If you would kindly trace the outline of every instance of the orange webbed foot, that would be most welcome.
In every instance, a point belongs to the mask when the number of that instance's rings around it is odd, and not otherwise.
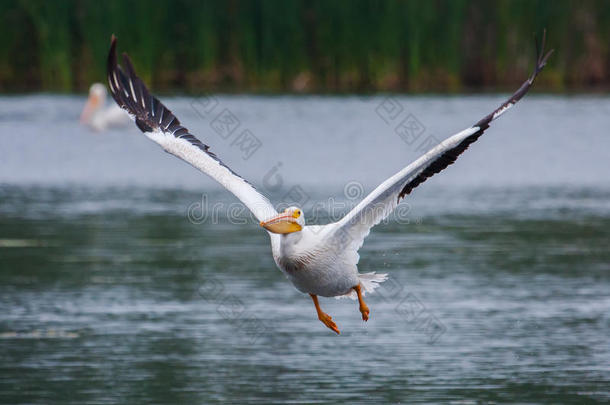
[[[340,334],[340,332],[335,322],[333,321],[331,316],[325,313],[321,313],[318,317],[321,322],[325,324],[328,328],[334,331],[335,333]]]
[[[361,313],[363,321],[368,321],[370,312],[369,308],[363,303],[364,304],[360,306],[359,309]]]
[[[335,322],[333,321],[331,316],[323,312],[320,307],[317,296],[313,294],[310,294],[315,306],[318,317],[319,320],[323,323],[330,329],[334,331],[335,333],[340,334],[340,332]]]

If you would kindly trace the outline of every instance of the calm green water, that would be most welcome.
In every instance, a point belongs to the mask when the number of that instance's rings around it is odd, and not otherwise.
[[[164,154],[129,130],[93,135],[71,122],[82,100],[49,97],[0,100],[15,110],[1,117],[0,204],[0,403],[404,403],[607,403],[610,399],[610,191],[608,161],[598,161],[610,150],[608,138],[594,131],[609,103],[590,111],[583,107],[591,100],[538,99],[506,116],[509,123],[462,157],[466,160],[417,189],[401,217],[375,228],[361,250],[360,270],[388,272],[390,278],[378,294],[367,296],[372,318],[364,325],[353,300],[321,299],[322,307],[333,316],[343,334],[335,336],[317,320],[310,298],[297,292],[274,265],[266,234],[246,217],[231,214],[233,199]],[[279,203],[288,187],[309,174],[319,183],[303,185],[311,202],[337,197],[320,211],[305,203],[306,216],[320,223],[358,201],[352,194],[344,195],[343,182],[362,178],[365,192],[396,169],[395,163],[417,154],[412,148],[396,151],[402,142],[389,130],[387,159],[372,165],[366,156],[384,149],[381,134],[375,144],[361,141],[358,126],[369,121],[381,131],[384,124],[363,100],[345,100],[359,118],[346,122],[342,99],[228,99],[222,100],[244,116],[244,125],[262,121],[269,131],[258,130],[265,146],[260,155],[244,161],[218,138],[220,147],[259,185],[269,169],[281,158],[285,186],[274,195]],[[463,104],[442,98],[404,101],[419,106],[424,121],[429,111],[447,111],[447,122],[469,113],[476,119],[495,98],[472,99]],[[302,140],[300,155],[276,156],[297,135],[306,140],[305,122],[327,127],[335,136],[314,145]],[[325,154],[333,155],[352,171],[326,170]],[[539,119],[554,130],[553,139],[526,111],[547,109]],[[587,128],[575,141],[572,129],[588,115]],[[554,124],[564,109],[577,111],[562,124]],[[549,153],[537,136],[555,141]],[[504,151],[504,158],[488,157],[498,147]],[[34,115],[30,108],[41,103],[46,109]],[[312,109],[324,116],[322,124],[314,120]],[[176,108],[188,116],[188,101]],[[532,148],[522,148],[525,139],[534,139]],[[7,130],[16,124],[19,138]],[[528,130],[511,132],[519,123]],[[560,160],[546,160],[550,153]]]

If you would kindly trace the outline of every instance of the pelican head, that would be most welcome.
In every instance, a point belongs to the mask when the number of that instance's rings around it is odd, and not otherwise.
[[[103,106],[107,95],[106,87],[100,83],[95,83],[90,87],[88,99],[83,110],[81,114],[80,121],[82,123],[89,123],[93,115],[99,108]]]
[[[281,213],[264,221],[261,221],[260,225],[271,232],[279,234],[287,234],[300,231],[305,227],[305,221],[303,213],[301,209],[297,207],[289,207]]]

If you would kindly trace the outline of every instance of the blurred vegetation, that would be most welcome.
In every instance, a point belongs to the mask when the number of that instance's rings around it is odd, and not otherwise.
[[[155,90],[284,92],[403,91],[459,91],[508,88],[520,82],[528,73],[534,58],[533,33],[548,28],[548,46],[557,49],[538,87],[554,91],[607,89],[610,82],[610,1],[606,0],[479,0],[383,1],[361,0],[236,0],[216,1],[22,0],[0,0],[0,32],[4,40],[0,46],[0,91],[84,91],[92,82],[105,80],[105,60],[111,33],[119,37],[119,49],[130,54],[138,71]]]

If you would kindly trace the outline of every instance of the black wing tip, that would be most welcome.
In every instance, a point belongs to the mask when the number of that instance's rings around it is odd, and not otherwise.
[[[149,91],[137,74],[129,56],[126,52],[122,52],[122,65],[118,64],[116,45],[117,41],[114,35],[111,38],[111,45],[108,57],[107,77],[110,87],[111,93],[114,99],[119,106],[130,114],[135,117],[138,128],[143,132],[151,132],[159,128],[164,131],[179,132],[179,135],[186,131],[179,131],[182,127],[179,120],[174,116],[172,112],[156,99]],[[155,117],[156,112],[159,116]]]
[[[139,79],[135,72],[133,65],[127,53],[125,52],[122,53],[123,62],[126,68],[126,72],[118,65],[117,50],[116,52],[117,42],[117,37],[112,33],[111,39],[111,43],[109,52],[108,57],[108,61],[107,72],[109,81],[110,81],[112,73],[116,72],[120,74],[121,76],[125,76],[130,79]],[[118,86],[121,87],[122,83],[119,79]],[[111,87],[112,89],[112,83],[110,83]]]
[[[133,79],[137,79],[138,78],[136,72],[135,74],[135,69],[128,54],[126,52],[122,52],[122,57],[123,63],[127,70],[127,76]]]
[[[532,73],[515,93],[503,104],[498,108],[475,124],[474,126],[478,127],[483,130],[487,129],[490,123],[494,118],[496,112],[510,105],[517,103],[529,90],[532,86],[535,79],[545,66],[549,58],[554,51],[554,48],[545,53],[544,50],[546,42],[546,29],[543,29],[542,41],[538,41],[537,35],[534,33],[536,55],[535,66]]]
[[[119,106],[121,106],[121,102],[117,98],[115,94],[116,90],[112,80],[113,73],[117,67],[116,48],[117,40],[116,36],[112,33],[111,40],[110,49],[108,54],[107,63],[107,76],[108,84],[110,88],[112,97],[113,97]]]
[[[141,103],[141,98],[150,96],[147,89],[139,79],[128,56],[123,52],[124,69],[118,64],[117,55],[117,39],[114,33],[111,37],[111,44],[108,56],[107,73],[107,77],[112,96],[118,105],[132,115],[144,122],[148,120],[150,114]],[[152,127],[152,122],[145,125],[141,125],[136,122],[137,126],[144,132],[149,132]]]
[[[114,64],[116,64],[116,54],[117,38],[114,34],[112,34],[110,48],[108,57],[109,67],[110,69],[110,62],[115,62]]]
[[[511,106],[519,101],[528,91],[531,87],[535,78],[545,66],[549,57],[555,51],[552,49],[544,54],[544,50],[546,39],[546,29],[543,29],[542,41],[535,40],[536,48],[536,65],[533,73],[511,97],[498,108],[483,118],[473,126],[479,128],[476,132],[467,137],[454,148],[446,151],[434,161],[412,180],[405,184],[399,194],[397,200],[398,202],[407,195],[411,193],[412,190],[432,176],[455,162],[458,156],[462,153],[474,142],[478,139],[489,126],[489,125],[496,117],[498,112]]]
[[[533,74],[530,80],[532,81],[536,76],[546,65],[549,58],[554,51],[554,48],[545,53],[544,50],[546,43],[546,36],[547,32],[546,27],[543,32],[541,41],[538,41],[537,35],[534,33],[535,42],[536,46],[536,66]]]

